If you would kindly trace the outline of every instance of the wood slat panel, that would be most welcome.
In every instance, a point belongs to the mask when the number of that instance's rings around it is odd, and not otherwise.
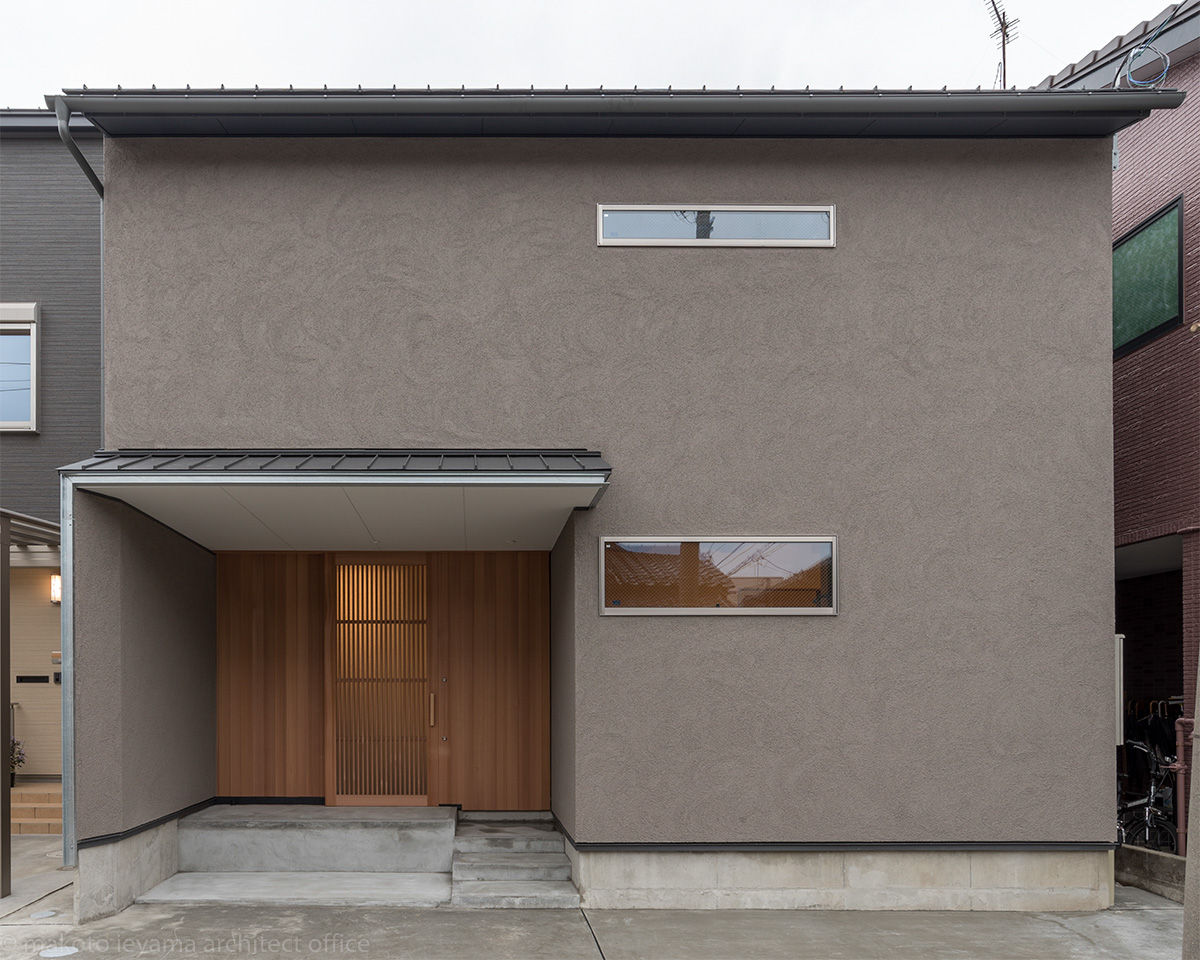
[[[333,803],[426,803],[428,720],[423,708],[428,692],[427,568],[424,562],[398,562],[383,556],[338,561],[335,566],[337,611],[333,627],[334,752]]]
[[[217,634],[218,795],[236,797],[306,797],[324,795],[324,712],[325,560],[320,553],[220,553],[217,558]]]
[[[549,810],[549,554],[542,552],[464,552],[430,554],[430,628],[435,690],[439,698],[438,723],[432,734],[430,803],[461,803],[466,810]]]

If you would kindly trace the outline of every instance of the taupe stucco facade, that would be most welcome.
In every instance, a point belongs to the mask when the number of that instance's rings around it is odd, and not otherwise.
[[[578,842],[1110,841],[1113,793],[1110,260],[1109,141],[107,140],[105,147],[105,445],[109,447],[586,447],[602,450],[615,471],[600,507],[578,515],[554,558],[554,811]],[[743,535],[837,535],[841,607],[837,617],[600,617],[596,593],[599,535]],[[595,246],[596,202],[837,204],[836,249],[620,249]],[[81,775],[79,823],[118,816],[89,812]]]
[[[81,491],[73,496],[75,565],[74,622],[76,835],[81,841],[123,833],[211,798],[216,792],[216,735],[215,560],[212,554],[121,502]]]

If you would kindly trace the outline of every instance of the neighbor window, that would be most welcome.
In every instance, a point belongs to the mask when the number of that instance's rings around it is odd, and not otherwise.
[[[1113,350],[1132,349],[1168,329],[1182,318],[1182,223],[1182,206],[1177,200],[1120,238],[1113,246]]]
[[[832,537],[725,538],[605,537],[600,540],[600,608],[604,615],[659,615],[670,614],[743,615],[836,614],[836,539]]]
[[[835,208],[831,206],[744,205],[637,205],[599,204],[597,208],[597,244],[603,246],[737,246],[760,247],[831,247],[835,245]]]
[[[0,431],[35,431],[37,427],[37,375],[38,371],[37,304],[29,303],[0,303]]]

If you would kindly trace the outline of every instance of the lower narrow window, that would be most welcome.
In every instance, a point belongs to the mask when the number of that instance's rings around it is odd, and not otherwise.
[[[725,538],[602,538],[600,542],[600,608],[604,615],[804,615],[836,613],[836,537]]]

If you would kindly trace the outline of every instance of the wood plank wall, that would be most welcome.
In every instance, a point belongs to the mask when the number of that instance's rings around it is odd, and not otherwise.
[[[236,797],[311,797],[324,795],[324,669],[325,557],[319,553],[223,553],[218,555],[218,655],[218,795]]]
[[[430,627],[433,689],[438,692],[438,724],[431,739],[430,803],[458,803],[471,810],[548,810],[550,801],[549,734],[549,555],[543,552],[431,553],[430,558]]]

